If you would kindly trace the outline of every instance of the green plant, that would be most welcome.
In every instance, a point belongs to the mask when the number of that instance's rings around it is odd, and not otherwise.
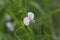
[[[59,33],[60,27],[60,0],[55,0],[57,1],[51,0],[0,0],[0,40],[60,40],[60,31]],[[7,32],[6,28],[6,24],[5,26],[6,22],[4,16],[7,12],[12,18],[12,20],[16,21],[16,23],[15,30],[12,32]],[[24,23],[23,22],[23,18],[26,17],[28,12],[33,12],[35,16],[34,21],[35,19],[35,23],[34,24],[30,23],[28,27],[25,27]]]

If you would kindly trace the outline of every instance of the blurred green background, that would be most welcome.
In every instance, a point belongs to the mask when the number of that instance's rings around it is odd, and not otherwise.
[[[60,0],[0,0],[0,40],[60,40]],[[12,20],[16,21],[16,25],[14,29],[16,29],[12,32],[7,32],[6,27],[5,23],[6,25],[6,23],[4,14],[5,16],[6,12],[7,13],[12,17]],[[24,24],[23,23],[23,19],[26,15],[27,17],[27,13],[30,12],[30,11],[34,13],[35,15],[34,20],[35,18],[35,23],[31,24],[31,22],[27,28],[26,28]]]

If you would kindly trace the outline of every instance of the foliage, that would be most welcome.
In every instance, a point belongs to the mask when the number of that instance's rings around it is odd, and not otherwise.
[[[60,28],[60,0],[0,0],[0,40],[60,40],[60,30],[59,32]],[[6,24],[4,16],[6,13],[10,14],[10,15],[15,22],[16,20],[17,25],[15,26],[15,30],[12,32],[7,32],[6,27],[6,25],[4,24]],[[31,24],[27,27],[25,27],[25,25],[23,23],[23,18],[27,15],[28,11],[29,13],[30,11],[34,13],[35,15],[35,23],[33,24],[29,23]]]

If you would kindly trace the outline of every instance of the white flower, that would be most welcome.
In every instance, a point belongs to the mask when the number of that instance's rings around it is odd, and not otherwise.
[[[35,23],[34,17],[34,13],[30,12],[28,12],[28,17],[25,17],[23,20],[23,21],[26,26],[28,26],[30,22],[33,23]]]
[[[7,22],[6,24],[6,28],[7,27],[9,31],[14,31],[14,28],[11,22]]]
[[[34,19],[34,13],[30,12],[28,12],[28,16],[30,20]]]
[[[5,19],[7,20],[11,20],[11,16],[9,14],[5,14]]]
[[[29,18],[30,17],[25,17],[23,20],[24,24],[27,26],[28,26],[30,21]]]

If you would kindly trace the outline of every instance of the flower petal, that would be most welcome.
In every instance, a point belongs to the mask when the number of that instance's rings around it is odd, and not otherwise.
[[[28,16],[30,20],[34,19],[34,13],[30,12],[28,12]]]
[[[29,21],[30,22],[28,17],[25,17],[23,20],[24,23],[27,27],[29,25]]]

